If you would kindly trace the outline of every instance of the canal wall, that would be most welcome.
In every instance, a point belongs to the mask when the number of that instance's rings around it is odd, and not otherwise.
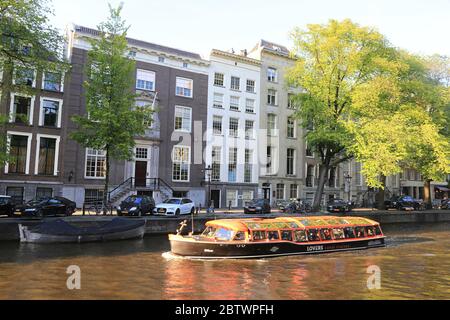
[[[435,211],[406,212],[388,211],[351,212],[348,216],[354,216],[365,217],[379,222],[383,225],[392,224],[431,223],[450,222],[450,211],[444,211],[439,210]],[[175,233],[183,221],[187,220],[187,225],[184,232],[192,232],[192,220],[190,216],[178,217],[155,217],[154,216],[141,218],[129,218],[132,219],[144,219],[146,222],[146,235],[157,235]],[[18,228],[19,223],[31,227],[40,223],[42,221],[38,219],[6,218],[0,218],[0,241],[19,241],[20,239]],[[282,214],[261,215],[225,214],[219,214],[215,215],[205,215],[195,216],[193,220],[195,234],[203,231],[206,222],[217,219],[259,218],[257,217],[272,218],[284,216],[290,216]],[[74,224],[91,225],[109,221],[115,217],[109,216],[75,216],[62,219]],[[59,218],[46,218],[46,220],[53,220]],[[316,215],[327,215],[325,214],[313,214]]]

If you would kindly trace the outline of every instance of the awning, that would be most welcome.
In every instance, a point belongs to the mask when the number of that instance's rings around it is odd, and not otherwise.
[[[443,192],[449,192],[450,190],[449,188],[441,186],[435,186],[435,189],[439,190]]]

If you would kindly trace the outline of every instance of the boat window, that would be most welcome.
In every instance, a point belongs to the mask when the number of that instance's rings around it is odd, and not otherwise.
[[[221,228],[218,228],[215,233],[215,237],[217,240],[224,241],[231,241],[233,238],[233,231]]]
[[[356,238],[355,233],[355,232],[354,228],[350,227],[344,229],[345,238],[348,239],[352,239]]]
[[[273,240],[278,240],[280,239],[279,232],[277,231],[269,231],[268,234],[268,239],[272,241]]]
[[[334,239],[339,240],[345,239],[344,230],[342,229],[334,229],[333,232]]]
[[[237,232],[235,238],[233,239],[237,241],[241,241],[245,240],[245,232]]]
[[[371,227],[366,227],[366,232],[368,237],[372,237],[375,236],[375,227],[369,226]]]
[[[382,236],[382,231],[380,226],[376,226],[375,229],[375,234],[378,236]]]
[[[216,231],[216,229],[212,227],[207,227],[203,233],[202,236],[211,238],[215,236],[214,235]]]
[[[292,241],[292,231],[290,230],[284,230],[282,231],[281,232],[281,239],[285,241]]]
[[[356,237],[359,238],[364,238],[365,236],[364,227],[356,227],[355,229],[356,233]]]
[[[308,240],[311,241],[320,241],[320,239],[319,230],[317,229],[309,229],[308,232]]]
[[[266,238],[266,232],[264,231],[253,231],[253,240],[256,241],[265,240]]]
[[[330,229],[321,229],[320,231],[321,239],[325,241],[333,240],[332,239],[332,230]]]
[[[296,242],[307,242],[306,232],[303,230],[297,230],[295,231],[294,232],[294,238]]]

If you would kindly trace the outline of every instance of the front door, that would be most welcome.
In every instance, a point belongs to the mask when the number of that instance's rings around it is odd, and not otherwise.
[[[211,200],[214,207],[216,209],[220,208],[220,190],[212,190],[211,193]]]
[[[135,180],[136,187],[146,187],[147,171],[147,162],[141,161],[136,161],[135,170],[135,176],[136,182]]]

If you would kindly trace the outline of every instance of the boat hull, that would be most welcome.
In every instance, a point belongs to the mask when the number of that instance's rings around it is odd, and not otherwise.
[[[316,243],[271,242],[243,243],[222,243],[194,241],[185,240],[178,237],[172,237],[170,240],[172,254],[193,259],[248,259],[278,257],[283,256],[314,254],[367,249],[385,247],[385,238],[383,237],[342,242]]]
[[[144,237],[145,233],[145,225],[136,228],[117,232],[101,234],[96,234],[88,235],[90,234],[78,235],[56,235],[37,233],[30,231],[27,227],[19,226],[20,230],[20,234],[21,242],[26,243],[39,243],[43,244],[56,243],[79,243],[100,242],[115,241],[136,239],[140,239]]]

